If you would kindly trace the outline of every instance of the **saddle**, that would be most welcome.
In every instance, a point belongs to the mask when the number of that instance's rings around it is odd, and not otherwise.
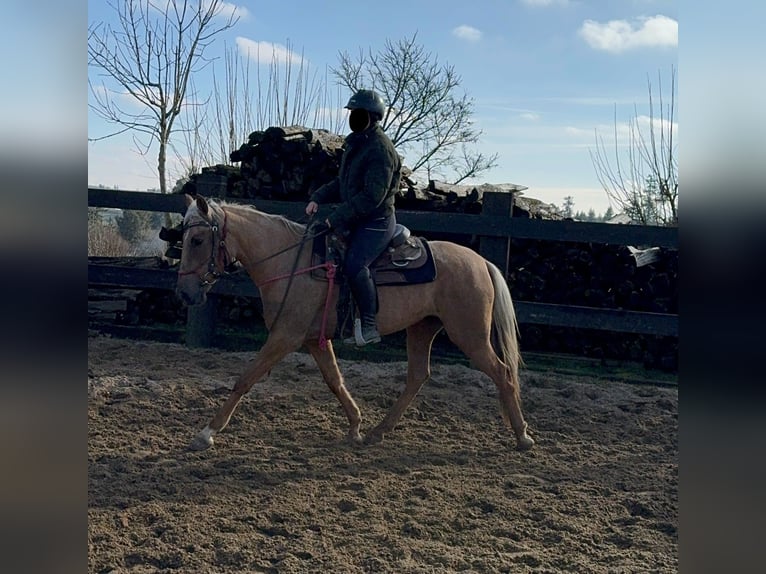
[[[370,266],[371,275],[379,286],[427,283],[435,280],[437,271],[430,247],[425,239],[412,236],[409,229],[400,224],[396,224],[395,232],[387,248]],[[345,245],[341,239],[332,234],[315,238],[313,246],[312,266],[321,265],[329,260],[334,260],[341,267],[342,259],[345,252]],[[322,267],[311,272],[313,278],[327,281],[326,270]]]
[[[429,244],[425,239],[411,236],[410,230],[400,224],[396,224],[395,233],[387,248],[370,266],[370,271],[376,285],[383,286],[425,283],[435,280],[437,271]],[[334,338],[345,339],[353,336],[354,328],[355,307],[347,280],[340,271],[346,247],[342,239],[333,234],[315,238],[313,245],[312,260],[312,267],[318,267],[310,273],[316,279],[328,281],[326,268],[321,266],[329,260],[334,262],[339,270],[336,276],[340,286],[338,300],[336,306],[337,320]]]

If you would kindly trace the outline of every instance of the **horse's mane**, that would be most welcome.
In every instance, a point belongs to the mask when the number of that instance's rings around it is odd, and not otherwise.
[[[297,236],[302,236],[305,230],[305,226],[301,224],[292,221],[283,216],[264,212],[259,210],[253,205],[248,205],[223,201],[217,202],[212,202],[208,202],[219,207],[225,207],[230,210],[236,212],[255,213],[263,217],[267,218],[284,226],[290,232]]]

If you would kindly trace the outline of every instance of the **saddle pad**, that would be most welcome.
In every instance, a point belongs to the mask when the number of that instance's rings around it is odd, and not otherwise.
[[[409,237],[406,242],[394,249],[388,248],[374,261],[370,268],[376,284],[381,286],[390,285],[401,285],[431,282],[435,280],[437,272],[430,246],[425,238]],[[312,265],[320,265],[326,261],[326,244],[324,236],[314,239],[312,258]],[[311,272],[312,277],[322,280],[327,280],[325,269],[319,268]]]

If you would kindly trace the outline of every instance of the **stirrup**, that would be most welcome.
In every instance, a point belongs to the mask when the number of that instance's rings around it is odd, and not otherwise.
[[[381,341],[381,337],[375,329],[374,334],[370,339],[365,339],[362,332],[362,323],[360,318],[356,318],[354,322],[354,337],[350,337],[343,340],[343,344],[353,344],[358,347],[362,347],[369,344],[377,343]]]

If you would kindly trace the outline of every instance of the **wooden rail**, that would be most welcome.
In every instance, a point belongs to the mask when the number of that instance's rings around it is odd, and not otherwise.
[[[482,214],[469,214],[397,210],[397,220],[413,230],[424,233],[448,231],[455,234],[476,235],[480,237],[479,252],[508,275],[508,257],[511,238],[519,238],[571,242],[586,242],[622,245],[643,245],[678,249],[678,229],[672,228],[565,221],[551,221],[509,217],[512,211],[512,195],[504,193],[485,193]],[[678,337],[678,315],[520,301],[515,301],[518,322]],[[89,258],[88,285],[144,289],[150,288],[171,290],[175,288],[176,274],[173,270],[149,269],[108,264],[97,258]],[[183,214],[187,206],[182,195],[88,188],[88,206],[175,213]],[[187,324],[187,343],[191,346],[207,346],[211,344],[214,328],[213,306],[211,302],[201,308],[190,308]],[[244,272],[224,276],[211,290],[211,294],[259,297],[258,291]],[[265,212],[283,215],[297,221],[304,216],[304,206],[297,202],[255,200],[257,207]]]
[[[484,198],[484,208],[482,214],[449,213],[397,210],[397,220],[414,230],[422,232],[442,232],[446,230],[455,234],[478,235],[493,238],[514,238],[574,242],[589,242],[622,245],[645,245],[678,249],[678,228],[587,222],[542,220],[510,217],[509,203],[511,195],[503,193],[485,193]],[[186,207],[184,197],[178,194],[168,194],[88,188],[88,207],[104,207],[184,214]],[[304,217],[304,205],[297,202],[254,200],[258,209],[268,213],[279,214],[294,220]],[[238,200],[226,198],[230,203]]]

